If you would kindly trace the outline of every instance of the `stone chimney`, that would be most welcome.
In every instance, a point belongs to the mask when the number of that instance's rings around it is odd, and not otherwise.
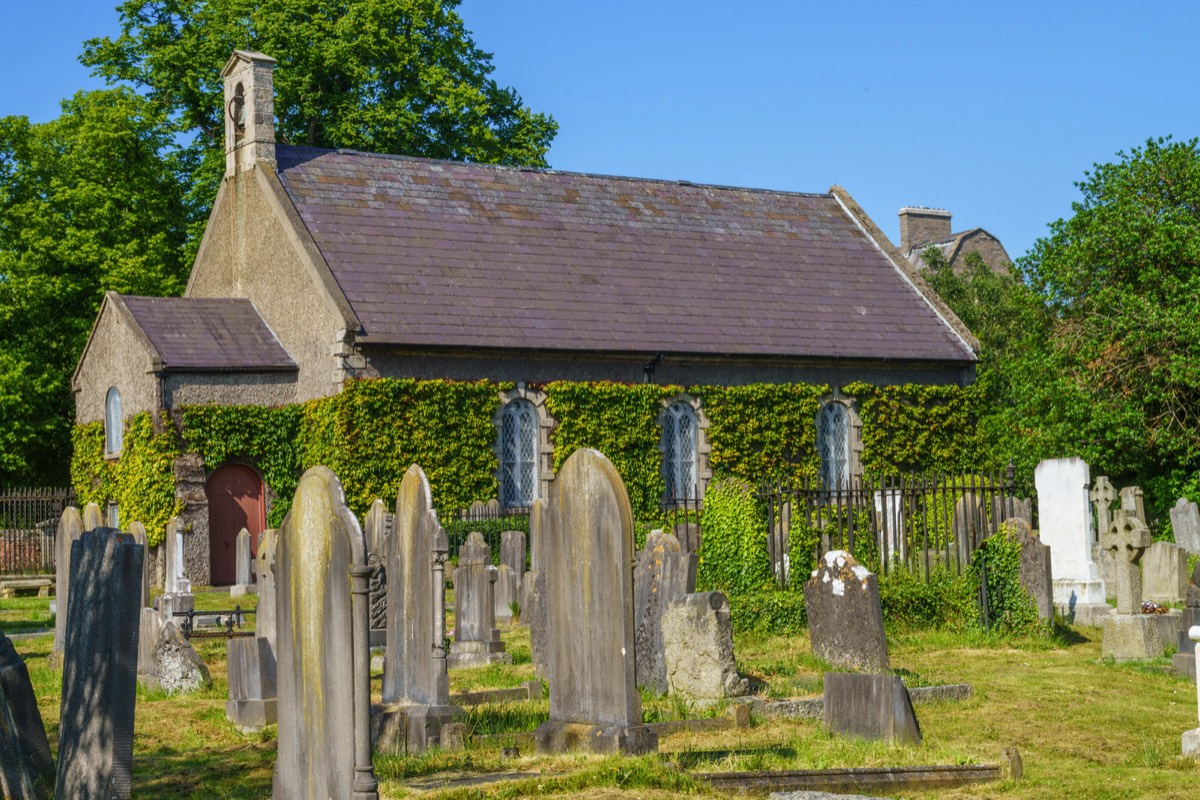
[[[257,52],[235,50],[221,73],[224,83],[224,110],[226,165],[226,178],[259,164],[276,168],[275,150],[273,73],[276,63],[275,59]]]
[[[905,254],[913,247],[924,243],[945,240],[951,237],[951,212],[941,209],[918,207],[904,207],[899,211],[900,229],[900,251]]]

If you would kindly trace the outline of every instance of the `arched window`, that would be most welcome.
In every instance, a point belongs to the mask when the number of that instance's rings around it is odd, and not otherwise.
[[[539,428],[537,410],[529,400],[518,398],[507,403],[503,409],[501,423],[501,500],[505,507],[522,507],[531,505],[538,494],[538,438]]]
[[[106,446],[105,451],[107,455],[118,455],[122,449],[123,439],[121,400],[119,390],[115,387],[111,387],[108,391],[106,398],[105,417],[105,437]]]
[[[823,486],[828,490],[848,489],[850,485],[851,469],[851,421],[849,408],[841,402],[832,401],[825,404],[817,416],[817,446],[820,463],[820,475]]]
[[[671,500],[695,498],[697,491],[697,419],[695,410],[687,401],[679,400],[668,406],[663,416],[663,433],[664,475],[666,486],[666,497]]]

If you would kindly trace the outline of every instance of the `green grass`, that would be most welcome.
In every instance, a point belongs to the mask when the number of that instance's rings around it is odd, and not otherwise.
[[[1191,798],[1200,779],[1200,764],[1180,757],[1180,734],[1197,725],[1196,688],[1166,671],[1167,659],[1121,665],[1101,658],[1098,630],[1058,626],[1053,637],[1005,637],[987,633],[926,631],[890,632],[891,665],[913,685],[969,682],[976,692],[969,700],[916,706],[924,737],[923,745],[890,745],[829,736],[818,721],[759,718],[747,729],[687,732],[662,738],[659,755],[628,759],[582,755],[540,756],[530,751],[526,734],[548,717],[549,700],[488,704],[465,709],[465,719],[482,737],[462,751],[432,751],[412,757],[376,755],[375,763],[384,798],[644,797],[719,796],[693,777],[694,772],[863,766],[997,763],[1004,747],[1019,747],[1025,764],[1025,779],[931,793],[908,793],[909,798],[1015,798],[1074,797],[1113,800],[1133,798]],[[223,717],[227,690],[223,639],[193,642],[213,674],[213,687],[185,697],[139,690],[135,728],[135,796],[160,798],[269,797],[276,730],[242,736]],[[754,679],[756,692],[764,698],[818,694],[825,665],[813,658],[806,637],[743,636],[735,641],[740,670]],[[534,678],[528,659],[528,630],[516,628],[502,632],[509,650],[526,654],[518,663],[451,672],[452,691],[512,687]],[[14,642],[26,660],[52,745],[56,748],[61,674],[48,669],[49,634]],[[642,698],[644,720],[653,721],[719,715],[723,708],[700,712],[680,700],[645,693]],[[418,789],[410,785],[489,772],[536,773],[531,779],[440,789]],[[33,623],[49,614],[46,599],[0,600],[0,612]],[[226,593],[196,596],[201,610],[231,608]],[[519,747],[517,757],[506,756],[502,747]]]
[[[32,597],[0,599],[0,632],[11,634],[53,629],[56,617],[49,611],[52,598]]]

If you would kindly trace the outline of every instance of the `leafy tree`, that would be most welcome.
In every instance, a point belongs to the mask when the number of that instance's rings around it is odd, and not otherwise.
[[[127,88],[79,93],[62,104],[62,116],[46,124],[31,124],[25,117],[0,118],[0,339],[6,344],[0,351],[0,485],[18,482],[65,482],[73,404],[68,382],[105,289],[141,294],[179,294],[188,270],[182,254],[186,233],[181,201],[183,192],[175,161],[165,156],[171,142],[156,108]]]
[[[278,140],[288,143],[500,164],[541,166],[558,127],[551,117],[527,109],[514,89],[500,86],[491,78],[491,55],[477,48],[455,10],[460,0],[126,0],[118,8],[122,23],[121,36],[87,41],[82,61],[108,80],[132,83],[172,120],[174,132],[184,137],[186,162],[192,166],[189,197],[195,246],[224,168],[221,68],[234,48],[261,51],[279,60],[275,83]]]

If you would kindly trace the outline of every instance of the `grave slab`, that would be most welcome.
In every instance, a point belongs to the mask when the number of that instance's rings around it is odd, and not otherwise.
[[[663,616],[661,624],[664,652],[664,666],[666,682],[671,692],[687,699],[698,708],[706,708],[721,702],[726,698],[742,696],[748,692],[748,681],[739,675],[734,654],[733,634],[728,601],[724,594],[717,592],[687,594],[671,601]]]
[[[226,706],[226,718],[243,733],[257,731],[277,721],[277,680],[276,663],[271,644],[265,637],[243,637],[230,639],[227,644],[228,700]]]
[[[803,587],[811,643],[814,655],[836,667],[878,673],[889,671],[889,661],[877,577],[856,561],[846,551],[834,550],[825,553],[817,568]]]
[[[900,678],[889,675],[881,675],[827,672],[824,676],[824,710],[826,727],[832,733],[874,740],[920,743],[922,736],[907,688]]]

